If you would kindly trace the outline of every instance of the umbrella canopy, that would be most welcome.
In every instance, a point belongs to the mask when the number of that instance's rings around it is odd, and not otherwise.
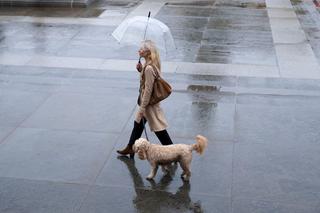
[[[163,55],[167,57],[173,53],[175,49],[175,46],[173,38],[169,28],[165,24],[160,21],[156,19],[142,16],[135,16],[124,21],[116,28],[112,35],[118,42],[125,45],[129,45],[140,46],[143,40],[152,40],[157,46],[159,50],[161,55]]]

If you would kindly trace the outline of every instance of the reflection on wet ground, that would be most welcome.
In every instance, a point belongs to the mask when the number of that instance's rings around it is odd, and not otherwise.
[[[202,1],[198,3],[193,2],[187,3],[174,3],[166,4],[156,17],[168,25],[172,31],[176,40],[184,40],[188,42],[197,44],[201,43],[201,46],[193,47],[198,50],[190,51],[186,51],[184,47],[178,45],[178,51],[181,51],[184,58],[193,59],[190,61],[203,62],[228,63],[237,63],[242,64],[251,63],[267,65],[276,65],[276,60],[271,31],[267,13],[264,3],[232,1],[228,3],[222,2]],[[189,29],[183,31],[180,29]],[[192,58],[192,55],[197,57]]]
[[[179,61],[198,62],[276,65],[275,55],[268,17],[264,5],[259,3],[250,3],[233,1],[228,3],[209,1],[191,2],[187,3],[171,2],[163,6],[156,17],[170,27],[176,42],[177,52],[172,60]],[[0,52],[17,52],[29,54],[41,54],[74,57],[83,57],[135,59],[136,48],[122,47],[112,38],[111,34],[115,27],[60,24],[36,24],[2,21],[0,26],[1,32]],[[47,17],[98,17],[102,18],[119,17],[123,18],[140,2],[123,2],[107,1],[94,3],[90,8],[81,8],[63,9],[57,8],[43,9],[35,8],[29,9],[17,8],[1,8],[0,15],[17,15]]]
[[[23,16],[44,17],[65,17],[92,18],[101,16],[104,12],[108,13],[117,14],[121,14],[121,13],[125,14],[129,12],[138,4],[139,4],[139,0],[132,0],[128,1],[124,0],[110,0],[106,1],[102,0],[98,0],[93,2],[90,6],[86,7],[82,7],[62,6],[54,7],[56,6],[48,7],[39,7],[35,6],[35,7],[23,5],[19,6],[16,6],[5,4],[1,1],[0,4],[0,16]]]
[[[191,199],[189,194],[190,192],[190,183],[182,181],[182,186],[178,187],[176,192],[165,191],[172,181],[178,166],[177,164],[173,164],[170,169],[170,174],[164,175],[157,184],[154,180],[149,180],[151,187],[149,188],[145,188],[143,180],[139,172],[135,166],[135,161],[127,157],[118,157],[118,159],[122,161],[126,165],[132,179],[136,195],[136,196],[132,201],[135,207],[138,212],[172,212],[177,211],[183,212],[187,211],[196,212],[203,212],[200,201],[194,202]]]

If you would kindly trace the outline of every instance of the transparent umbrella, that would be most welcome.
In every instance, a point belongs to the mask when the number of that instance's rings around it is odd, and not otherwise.
[[[122,22],[114,31],[112,35],[118,42],[124,45],[129,45],[140,46],[143,40],[152,40],[156,45],[159,50],[162,57],[168,58],[172,57],[175,49],[174,39],[173,38],[170,30],[165,24],[158,20],[150,17],[150,12],[148,17],[141,16],[137,16],[128,19]]]

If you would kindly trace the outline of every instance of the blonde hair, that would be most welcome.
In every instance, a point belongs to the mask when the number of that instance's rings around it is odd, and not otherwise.
[[[150,40],[146,40],[144,41],[143,41],[141,46],[143,50],[151,51],[150,52],[150,54],[148,54],[148,62],[149,60],[151,64],[157,67],[160,72],[161,72],[161,67],[160,56],[157,48],[154,42]]]

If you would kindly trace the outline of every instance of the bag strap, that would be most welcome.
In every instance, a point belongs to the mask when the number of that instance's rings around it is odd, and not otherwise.
[[[155,68],[157,67],[151,64],[149,64],[144,67],[142,75],[146,74],[145,73],[145,70],[148,65],[150,65],[153,69],[155,73],[155,77],[156,79],[161,78],[160,74],[157,68]]]

